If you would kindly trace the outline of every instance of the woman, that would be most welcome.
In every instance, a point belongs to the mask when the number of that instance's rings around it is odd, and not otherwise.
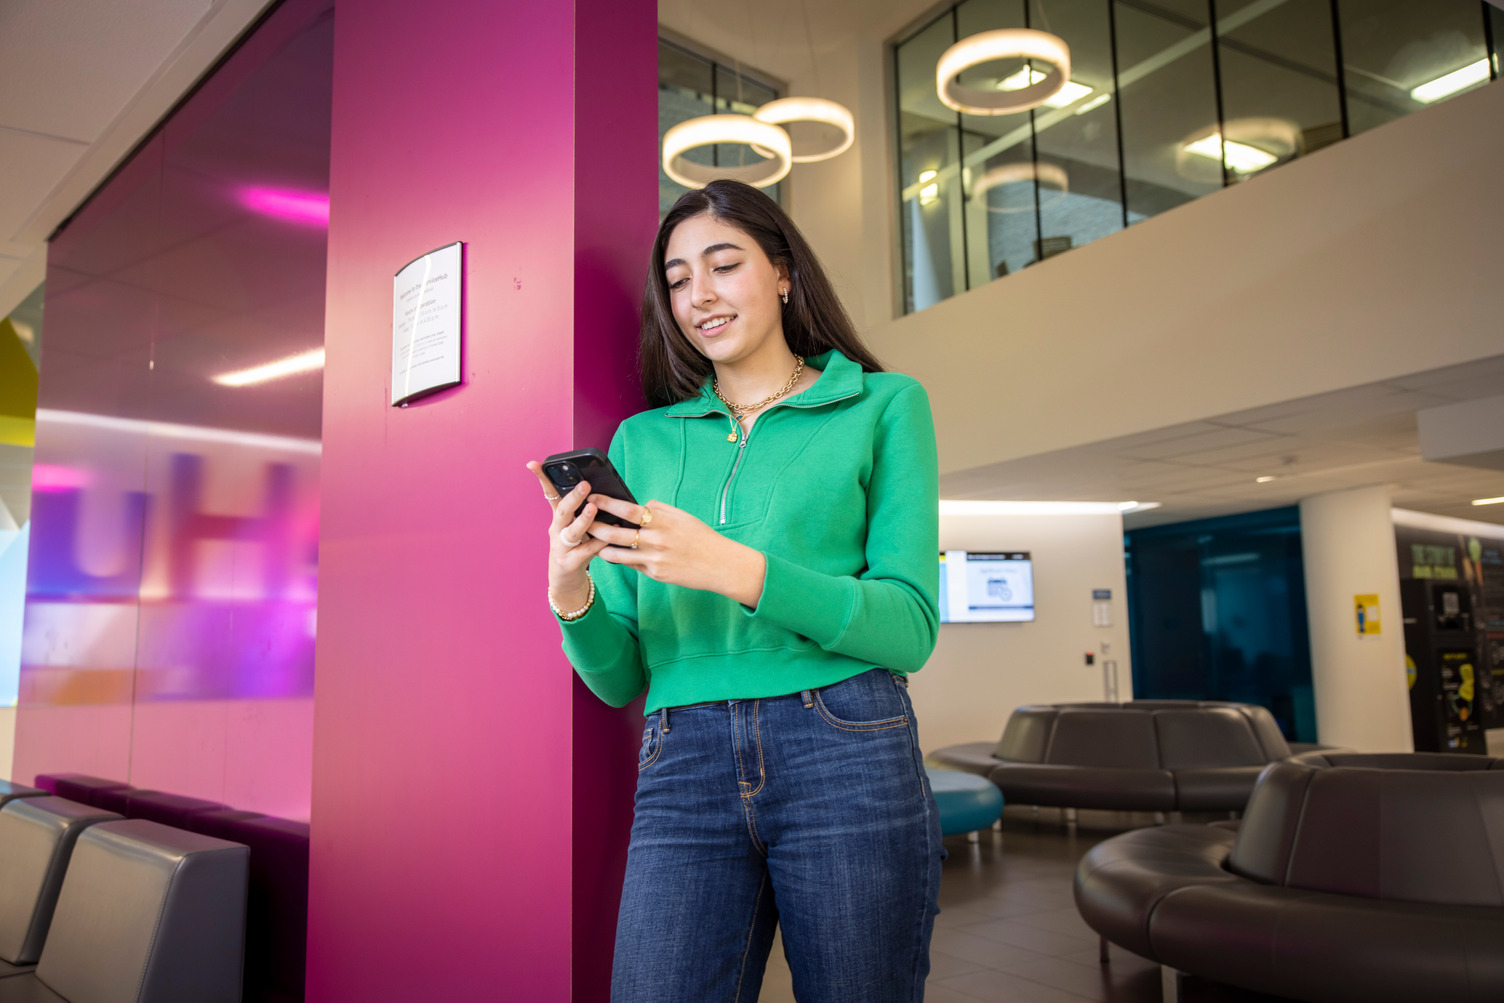
[[[551,503],[549,593],[570,661],[595,694],[617,707],[648,691],[634,820],[617,934],[612,999],[618,1003],[756,1001],[775,929],[780,924],[797,997],[807,1003],[921,1001],[943,851],[937,813],[924,776],[906,680],[932,653],[938,625],[938,484],[934,434],[927,396],[915,379],[885,372],[860,341],[807,243],[774,201],[747,185],[721,180],[681,197],[659,226],[644,296],[641,353],[643,388],[656,408],[623,421],[609,449],[614,464],[643,506],[591,494],[585,482],[560,498],[533,462]],[[642,526],[639,531],[594,521],[601,510]]]

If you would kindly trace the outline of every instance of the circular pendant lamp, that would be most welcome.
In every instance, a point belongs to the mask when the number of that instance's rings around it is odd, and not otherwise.
[[[712,180],[727,178],[761,188],[775,184],[788,174],[792,164],[791,140],[787,132],[777,125],[739,114],[717,114],[694,118],[674,125],[665,133],[662,154],[663,171],[674,181],[688,188],[702,188]],[[753,147],[763,159],[750,164],[717,166],[692,162],[683,156],[688,150],[716,144],[745,144]]]
[[[788,97],[768,102],[757,109],[751,116],[759,121],[781,126],[794,122],[816,122],[836,127],[842,131],[844,137],[833,146],[823,151],[792,156],[793,163],[810,163],[832,158],[846,151],[854,143],[854,120],[851,112],[841,104],[826,99],[811,97]]]
[[[976,178],[972,187],[972,199],[983,200],[990,189],[1013,183],[1033,181],[1051,185],[1063,195],[1069,191],[1069,177],[1065,169],[1058,164],[1021,162],[1002,165],[988,170]],[[1034,212],[1033,204],[1026,207],[1009,208],[985,206],[989,211],[1003,214],[1026,211]]]
[[[978,116],[993,116],[1020,113],[1038,106],[1061,91],[1070,78],[1071,67],[1069,47],[1061,38],[1046,32],[1030,29],[1000,29],[969,36],[947,49],[937,63],[936,82],[939,99],[948,107],[961,113]],[[955,79],[965,70],[991,61],[1020,58],[1049,64],[1052,68],[1041,81],[1019,89],[1007,91],[985,90],[962,85]]]

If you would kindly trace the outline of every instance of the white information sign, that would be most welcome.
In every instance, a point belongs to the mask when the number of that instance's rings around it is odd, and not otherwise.
[[[461,333],[462,242],[455,242],[419,257],[396,273],[394,280],[391,402],[394,407],[461,382]]]

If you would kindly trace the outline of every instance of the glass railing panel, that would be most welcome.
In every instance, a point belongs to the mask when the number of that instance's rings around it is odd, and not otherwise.
[[[1039,218],[1046,251],[1078,247],[1122,229],[1125,224],[1119,155],[1109,0],[1033,0],[1034,24],[1071,40],[1073,90],[1034,114],[1039,167]]]
[[[1218,47],[1226,176],[1229,182],[1239,182],[1344,138],[1340,84],[1337,73],[1331,0],[1286,0],[1275,7],[1259,0],[1216,0]],[[1215,161],[1202,158],[1204,163],[1216,168]]]
[[[1483,6],[1476,0],[1426,0],[1422,3],[1391,0],[1338,0],[1339,18],[1350,128],[1354,135],[1486,84],[1490,78]]]
[[[898,98],[900,220],[906,313],[1270,170],[1364,130],[1480,87],[1499,76],[1498,51],[1504,43],[1504,10],[1479,0],[1030,0],[962,0],[894,45]],[[934,66],[954,41],[997,28],[1032,28],[1057,34],[1073,54],[1070,88],[1028,113],[998,116],[956,115],[935,94]],[[1045,69],[1016,60],[974,66],[961,75],[969,86],[1004,90],[1042,80]]]
[[[1116,17],[1124,168],[1130,222],[1152,216],[1193,200],[1223,187],[1220,167],[1213,153],[1210,172],[1199,162],[1207,158],[1183,151],[1187,144],[1215,131],[1218,119],[1211,37],[1205,4],[1150,5],[1117,0]]]
[[[965,228],[968,289],[1020,269],[1037,260],[1038,227],[1033,130],[1030,112],[994,116],[960,115],[964,161],[961,181],[965,196]],[[957,35],[962,39],[986,31],[1029,27],[1024,0],[967,0],[956,7]],[[983,91],[1018,89],[1038,80],[1043,71],[1027,65],[1024,60],[1002,60],[976,66],[960,76],[961,85]]]
[[[955,20],[949,12],[912,37],[898,49],[895,72],[898,102],[900,213],[907,311],[920,310],[967,288],[957,114],[939,101],[935,86],[935,67],[942,53],[955,42]]]

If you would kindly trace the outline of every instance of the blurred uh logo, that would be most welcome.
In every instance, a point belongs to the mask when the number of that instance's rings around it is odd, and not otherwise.
[[[147,699],[281,697],[311,694],[317,589],[318,489],[321,452],[318,441],[57,411],[39,413],[46,453],[44,475],[33,483],[31,562],[22,646],[22,691],[39,703],[105,703]]]

